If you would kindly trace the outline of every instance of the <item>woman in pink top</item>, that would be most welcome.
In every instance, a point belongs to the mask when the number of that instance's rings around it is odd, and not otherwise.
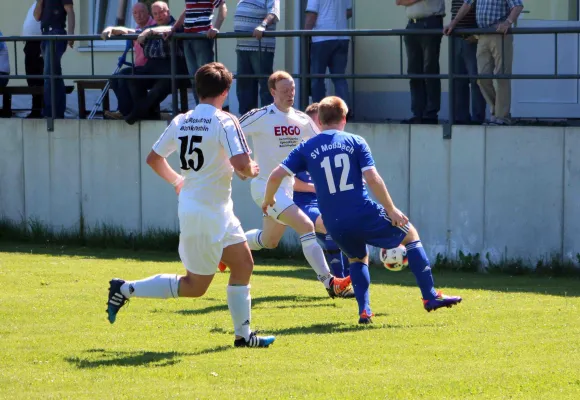
[[[132,7],[132,14],[137,27],[133,29],[125,27],[108,27],[102,32],[101,37],[105,40],[113,36],[119,35],[140,33],[143,29],[156,23],[149,13],[147,6],[143,3],[138,2]],[[104,116],[114,119],[120,119],[129,114],[132,108],[131,101],[131,97],[127,85],[127,80],[123,79],[111,79],[111,87],[117,97],[118,107],[118,112],[112,112],[106,111]],[[134,57],[134,67],[127,67],[118,71],[115,75],[129,75],[133,74],[135,68],[143,67],[147,60],[143,52],[142,45],[135,40],[133,42]],[[131,62],[131,56],[127,56],[127,61]]]

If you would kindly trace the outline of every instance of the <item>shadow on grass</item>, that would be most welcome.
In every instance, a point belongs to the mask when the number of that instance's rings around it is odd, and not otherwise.
[[[336,323],[331,322],[329,323],[320,323],[307,326],[298,326],[267,331],[268,334],[278,335],[282,336],[287,335],[300,335],[323,334],[332,334],[363,331],[366,330],[389,329],[412,329],[429,327],[433,327],[435,325],[424,324],[416,325],[388,324],[376,323],[367,325]],[[233,333],[220,327],[215,327],[210,330],[211,333],[228,334]]]
[[[253,297],[252,300],[252,309],[259,309],[265,303],[289,302],[294,304],[276,304],[267,307],[280,309],[295,308],[305,308],[336,307],[335,303],[327,302],[325,297],[303,296],[290,295],[286,296],[275,296]],[[185,315],[196,315],[228,310],[228,305],[224,303],[219,305],[210,306],[198,309],[179,310],[175,312],[178,314]],[[159,312],[159,310],[155,310],[154,312]]]
[[[82,356],[68,357],[64,360],[70,363],[81,369],[86,369],[110,366],[129,366],[133,367],[138,366],[164,367],[173,365],[181,361],[181,357],[192,356],[221,352],[231,349],[231,346],[217,346],[217,347],[205,349],[197,352],[188,353],[178,352],[133,351],[123,351],[119,352],[102,349],[92,349],[84,351]]]
[[[436,288],[451,288],[448,293],[460,295],[462,293],[451,293],[451,290],[472,289],[507,292],[533,293],[566,297],[580,297],[580,280],[573,277],[562,277],[556,278],[537,276],[512,276],[502,273],[455,272],[433,268],[433,275]],[[370,270],[372,290],[384,290],[388,290],[388,287],[377,289],[376,286],[383,285],[390,285],[410,287],[417,287],[414,275],[409,269],[398,272],[394,272],[378,267],[371,267]],[[279,270],[270,268],[264,269],[257,265],[252,274],[259,276],[301,279],[315,281],[312,269],[300,266],[292,269],[285,268]]]

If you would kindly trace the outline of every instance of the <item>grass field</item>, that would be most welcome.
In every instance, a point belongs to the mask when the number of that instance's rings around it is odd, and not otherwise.
[[[375,323],[361,328],[357,323],[355,300],[330,300],[306,264],[284,265],[279,261],[257,263],[252,283],[253,305],[253,327],[277,335],[277,341],[268,349],[233,349],[233,331],[224,293],[229,274],[218,274],[205,298],[169,300],[134,299],[120,313],[114,326],[107,323],[105,309],[108,280],[113,277],[136,279],[159,273],[179,273],[183,269],[174,254],[37,247],[1,244],[0,255],[0,399],[39,398],[113,398],[264,399],[288,398],[303,399],[425,399],[429,398],[446,399],[580,399],[580,279],[522,277],[434,271],[436,284],[447,292],[465,297],[461,306],[429,313],[423,310],[411,271],[396,273],[373,268],[371,292]]]

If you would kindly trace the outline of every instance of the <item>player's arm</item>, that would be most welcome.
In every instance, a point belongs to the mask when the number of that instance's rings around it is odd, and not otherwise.
[[[382,178],[378,173],[374,166],[363,171],[363,176],[369,188],[377,200],[385,209],[393,224],[393,225],[402,226],[408,223],[408,218],[401,211],[396,208],[392,199]]]
[[[295,180],[293,188],[295,192],[304,192],[315,193],[315,189],[314,184],[305,182],[295,177]]]
[[[250,155],[251,151],[248,146],[244,133],[236,117],[230,114],[228,118],[220,121],[221,126],[219,138],[221,144],[229,156],[229,160],[237,176],[243,180],[255,177],[259,174],[259,167],[257,163],[251,159]]]
[[[275,194],[279,188],[284,178],[293,175],[281,166],[283,165],[278,165],[272,172],[269,177],[267,184],[263,202],[262,207],[264,214],[267,214],[268,207],[272,207],[275,203]]]
[[[183,118],[183,113],[174,118],[154,145],[152,149],[147,157],[146,162],[153,170],[156,173],[175,188],[176,193],[179,194],[182,186],[184,178],[174,170],[168,163],[166,159],[170,154],[177,150],[177,143],[176,134],[178,130],[179,121]]]

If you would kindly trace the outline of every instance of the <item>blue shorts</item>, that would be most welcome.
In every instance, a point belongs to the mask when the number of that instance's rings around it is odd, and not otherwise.
[[[299,208],[301,210],[307,215],[315,226],[317,218],[321,215],[321,213],[317,204],[305,204],[295,203]]]
[[[341,223],[333,224],[326,224],[326,229],[333,239],[344,253],[350,258],[364,258],[368,253],[366,245],[371,245],[380,248],[384,248],[388,249],[396,247],[401,244],[408,232],[410,225],[408,224],[402,227],[397,227],[393,226],[383,207],[375,203],[367,207],[355,216],[346,220],[343,218],[336,219]]]

